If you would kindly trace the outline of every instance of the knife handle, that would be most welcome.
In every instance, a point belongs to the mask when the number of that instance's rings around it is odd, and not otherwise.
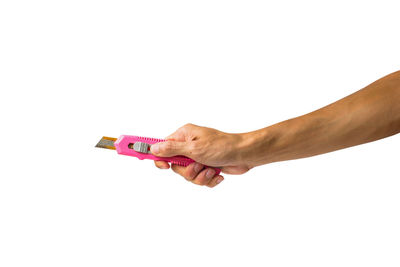
[[[141,160],[146,159],[161,161],[165,161],[182,166],[187,166],[191,163],[196,162],[192,159],[184,156],[162,157],[159,157],[152,154],[148,151],[151,145],[160,142],[164,142],[168,140],[152,138],[126,135],[122,135],[113,143],[116,149],[118,154],[137,157]],[[221,172],[221,168],[211,167],[215,169],[217,176]],[[135,146],[136,142],[140,146]],[[138,152],[141,150],[143,152]],[[204,167],[209,167],[208,165]]]

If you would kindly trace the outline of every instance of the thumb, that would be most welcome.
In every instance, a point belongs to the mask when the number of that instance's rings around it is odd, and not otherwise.
[[[186,142],[174,141],[169,140],[167,141],[161,142],[151,145],[150,149],[152,154],[163,157],[169,157],[179,155],[184,155],[186,151],[185,146],[186,148]]]

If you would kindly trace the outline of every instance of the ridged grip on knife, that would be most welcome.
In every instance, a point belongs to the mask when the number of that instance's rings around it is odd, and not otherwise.
[[[114,143],[114,145],[118,153],[119,154],[136,157],[142,160],[145,159],[164,161],[169,162],[182,166],[186,166],[195,161],[194,160],[184,156],[160,157],[154,155],[150,153],[142,153],[138,152],[131,148],[133,143],[140,142],[150,144],[150,145],[161,142],[165,142],[167,140],[162,139],[134,136],[125,135],[121,135]],[[219,174],[221,170],[218,168],[211,167],[216,170],[216,174]]]

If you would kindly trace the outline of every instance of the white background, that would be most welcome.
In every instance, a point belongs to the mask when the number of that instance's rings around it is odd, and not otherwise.
[[[113,151],[93,148],[101,136],[136,135],[163,138],[188,122],[229,132],[250,131],[312,111],[343,97],[400,68],[399,9],[393,1],[148,1],[0,1],[0,141],[0,266],[304,266],[400,266],[400,223],[399,136],[312,158],[272,164],[256,168],[241,176],[226,176],[224,182],[214,189],[192,185],[172,172],[155,169],[152,162],[118,155]]]

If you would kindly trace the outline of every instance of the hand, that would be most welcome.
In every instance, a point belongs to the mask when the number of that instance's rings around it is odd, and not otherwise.
[[[165,142],[158,143],[151,146],[151,151],[155,156],[167,157],[179,155],[186,156],[196,161],[185,167],[173,164],[171,167],[173,171],[181,175],[187,180],[199,185],[206,185],[212,188],[225,179],[220,175],[215,175],[215,170],[212,168],[205,168],[204,165],[217,167],[221,168],[223,173],[232,174],[243,174],[251,168],[240,162],[240,156],[238,146],[241,142],[242,138],[241,134],[229,134],[210,128],[202,127],[191,124],[186,124],[175,132],[167,137]],[[155,165],[161,169],[167,169],[171,166],[165,161],[155,161]]]

